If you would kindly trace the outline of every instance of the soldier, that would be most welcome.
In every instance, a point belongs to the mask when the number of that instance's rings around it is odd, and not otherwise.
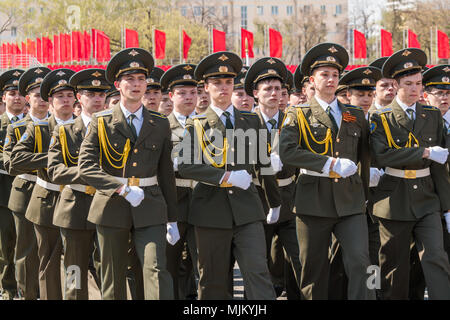
[[[368,189],[370,160],[368,144],[368,125],[361,108],[342,104],[337,99],[335,95],[339,79],[339,73],[344,70],[348,62],[348,53],[339,45],[331,43],[322,43],[307,51],[301,65],[302,74],[308,75],[315,89],[315,96],[305,104],[289,111],[282,127],[280,141],[280,155],[284,164],[302,168],[297,184],[294,211],[297,215],[297,231],[302,269],[301,290],[303,297],[307,299],[326,299],[328,295],[328,274],[329,270],[328,251],[332,234],[336,237],[343,249],[343,258],[349,280],[348,291],[348,299],[375,299],[375,292],[367,287],[367,268],[370,264],[368,248],[368,232],[365,214]],[[360,163],[361,176],[356,172]]]
[[[48,117],[48,103],[41,98],[40,91],[40,86],[46,74],[50,72],[50,69],[43,67],[37,67],[30,69],[23,73],[19,80],[19,93],[24,96],[30,105],[30,111],[24,119],[8,126],[7,133],[8,143],[4,143],[3,158],[5,169],[12,175],[17,175],[14,179],[9,200],[8,207],[13,213],[16,230],[16,243],[14,260],[15,262],[17,286],[19,297],[28,300],[35,300],[38,296],[38,277],[39,261],[37,253],[37,246],[36,237],[32,223],[25,218],[25,214],[36,180],[36,172],[21,174],[15,171],[11,166],[10,158],[11,152],[24,133],[29,122],[37,122],[44,120]]]
[[[167,264],[169,272],[171,273],[174,284],[174,295],[177,300],[185,298],[189,293],[179,290],[185,287],[179,283],[180,277],[179,273],[182,257],[182,252],[186,242],[193,264],[189,270],[197,269],[197,255],[196,251],[194,227],[188,223],[189,209],[192,197],[192,190],[197,183],[189,179],[183,179],[178,172],[177,163],[177,155],[179,144],[183,137],[187,119],[194,115],[197,102],[197,82],[194,76],[194,70],[196,66],[193,64],[181,64],[173,67],[164,73],[161,79],[162,86],[169,89],[169,96],[173,103],[174,108],[172,113],[168,117],[172,134],[172,140],[174,147],[174,166],[177,190],[178,222],[177,222],[180,235],[180,240],[174,246],[167,246]]]
[[[369,112],[373,112],[377,110],[377,109],[381,109],[389,105],[394,99],[396,94],[396,90],[394,86],[394,79],[393,79],[383,77],[376,82],[375,100],[372,106],[369,110]],[[384,63],[389,57],[382,57],[372,62],[369,66],[377,68],[381,70]]]
[[[82,108],[82,113],[73,122],[56,126],[51,141],[48,154],[48,173],[50,180],[54,183],[65,186],[62,192],[53,217],[53,224],[60,228],[64,253],[64,268],[65,272],[64,289],[64,300],[85,300],[89,299],[88,290],[88,270],[89,260],[94,248],[94,238],[95,226],[86,220],[95,190],[91,187],[81,178],[78,163],[79,151],[93,113],[103,110],[105,102],[106,92],[110,87],[105,78],[105,71],[101,69],[85,69],[71,76],[69,83],[75,89]],[[80,275],[79,283],[73,284],[66,279],[74,276],[70,266],[79,266]]]
[[[166,232],[169,242],[174,244],[179,236],[176,226],[177,217],[175,180],[171,155],[170,127],[166,117],[146,109],[141,102],[147,86],[146,79],[154,66],[154,60],[150,53],[140,48],[128,48],[117,53],[109,62],[106,71],[106,79],[115,85],[121,93],[121,102],[112,109],[95,114],[90,123],[89,129],[81,146],[79,164],[82,179],[97,190],[93,198],[87,221],[96,224],[101,257],[102,283],[102,298],[126,300],[126,277],[130,232],[134,242],[136,253],[143,268],[144,289],[145,299],[173,299],[173,286],[171,277],[166,268]]]
[[[142,99],[143,104],[148,110],[157,112],[158,111],[162,96],[160,80],[165,71],[160,68],[154,67],[146,81],[147,81],[147,89]]]
[[[295,216],[292,212],[295,189],[296,168],[292,166],[286,165],[277,174],[277,181],[282,200],[281,207],[269,211],[269,206],[273,207],[274,200],[271,201],[271,197],[266,197],[262,185],[257,178],[254,182],[258,189],[263,206],[267,215],[266,220],[267,224],[264,225],[266,240],[267,255],[270,255],[273,236],[277,235],[281,243],[287,254],[292,269],[294,273],[293,282],[287,281],[285,285],[288,299],[300,299],[299,284],[296,279],[300,280],[300,270],[301,270],[295,223]],[[269,131],[269,147],[272,153],[277,152],[278,148],[277,144],[279,139],[278,130],[280,128],[284,118],[284,114],[279,108],[279,101],[283,91],[287,91],[287,87],[290,87],[289,83],[284,84],[288,79],[289,72],[283,62],[275,58],[261,58],[253,64],[247,73],[245,80],[245,89],[248,95],[255,97],[258,101],[259,108],[256,112],[262,127]]]
[[[5,111],[5,104],[2,99],[1,101],[0,99],[0,115],[2,115]],[[3,96],[3,92],[4,91],[0,90],[0,96]]]
[[[427,60],[426,54],[422,50],[414,48],[408,48],[396,52],[384,63],[382,71],[383,77],[395,79],[394,84],[397,88],[397,96],[389,106],[373,113],[371,117],[371,145],[376,164],[385,168],[385,174],[381,178],[374,199],[373,214],[379,218],[381,247],[379,253],[381,272],[381,286],[384,299],[408,299],[411,237],[415,242],[424,273],[430,299],[450,299],[450,266],[443,247],[441,216],[439,212],[450,212],[450,183],[448,174],[442,164],[446,162],[449,150],[443,148],[443,120],[438,108],[423,105],[418,102],[422,86],[422,76],[421,71]]]
[[[249,67],[244,66],[237,76],[234,79],[234,84],[232,96],[231,101],[236,108],[241,111],[253,112],[255,105],[255,101],[253,96],[248,95],[244,89],[244,83],[246,74]]]
[[[19,79],[24,71],[20,69],[14,69],[5,72],[0,77],[0,89],[3,93],[2,100],[5,105],[5,111],[2,115],[0,121],[0,143],[1,147],[0,151],[0,182],[3,187],[0,197],[0,287],[2,290],[2,298],[5,300],[11,300],[17,295],[17,285],[15,277],[14,252],[16,241],[16,235],[13,215],[11,211],[8,207],[8,203],[14,178],[5,170],[3,158],[4,145],[8,145],[9,141],[7,137],[7,128],[9,124],[16,123],[24,117],[24,107],[26,102],[24,97],[20,95],[18,88]]]
[[[195,109],[196,114],[201,114],[206,110],[210,103],[210,99],[209,95],[205,90],[205,85],[203,80],[197,82],[197,105]]]
[[[242,271],[245,284],[245,291],[248,299],[276,299],[268,270],[262,221],[265,217],[262,205],[256,188],[252,183],[252,174],[262,166],[270,172],[270,161],[264,164],[262,156],[256,156],[258,141],[242,141],[242,135],[253,134],[257,140],[262,128],[256,115],[238,110],[230,103],[234,83],[233,79],[242,70],[242,61],[236,54],[229,52],[217,52],[206,57],[198,64],[195,70],[196,79],[205,79],[205,88],[211,97],[211,104],[205,113],[188,120],[186,126],[187,133],[182,142],[183,153],[178,162],[179,173],[184,178],[199,181],[193,192],[188,222],[195,226],[200,274],[199,287],[199,300],[222,299],[230,299],[228,288],[229,281],[228,277],[232,251]],[[275,206],[280,206],[278,187],[267,191],[267,195],[279,198]],[[264,181],[270,185],[276,185],[275,176],[266,174]],[[200,152],[195,146],[201,147]],[[263,149],[266,153],[266,143]]]
[[[309,79],[301,74],[300,68],[297,67],[294,73],[293,78],[293,85],[292,92],[290,96],[289,105],[292,106],[305,103],[307,101],[307,97],[306,92],[304,89],[305,85],[309,83]]]
[[[114,107],[120,100],[120,93],[116,88],[112,86],[106,93],[105,105],[105,109],[110,109]]]
[[[282,90],[278,108],[283,113],[285,112],[289,104],[290,96],[291,91],[293,87],[293,76],[292,74],[288,69],[286,75],[287,73],[286,79],[287,80],[282,83]]]
[[[166,88],[163,88],[162,91],[162,96],[160,104],[158,110],[159,113],[165,116],[169,116],[173,109],[173,104],[170,98],[169,97],[169,93]]]
[[[39,267],[39,280],[40,298],[44,300],[58,300],[62,299],[60,271],[62,246],[59,229],[52,223],[54,211],[60,192],[61,186],[56,184],[49,178],[47,170],[48,149],[53,131],[57,124],[63,124],[73,121],[73,107],[75,100],[74,88],[68,83],[71,76],[75,73],[71,70],[67,69],[57,69],[47,74],[41,83],[40,92],[42,99],[52,105],[54,113],[48,120],[36,122],[30,122],[20,140],[11,152],[11,168],[18,172],[28,173],[34,170],[38,170],[37,179],[25,215],[27,219],[33,223],[38,245]]]

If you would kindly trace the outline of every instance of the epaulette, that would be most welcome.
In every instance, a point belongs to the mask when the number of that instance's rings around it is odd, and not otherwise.
[[[48,120],[40,120],[36,122],[34,122],[34,125],[41,126],[48,126],[49,123]]]
[[[167,116],[164,115],[160,113],[155,111],[149,110],[149,111],[151,115],[165,119],[167,119]]]
[[[194,115],[189,118],[193,119],[206,119],[206,115],[200,114],[196,114],[198,115]]]
[[[293,107],[297,108],[308,108],[312,106],[308,103],[304,103],[302,104],[300,104]]]
[[[16,122],[12,124],[12,127],[13,129],[27,125],[27,121],[24,119],[21,120]]]
[[[247,111],[240,111],[240,113],[244,115],[248,115],[257,116],[257,114],[253,112]]]
[[[103,111],[101,111],[93,114],[97,117],[101,117],[105,116],[112,115],[113,111],[112,109],[108,109]]]
[[[360,110],[358,111],[362,111],[364,110],[360,107],[352,105],[347,104],[343,104],[346,105],[344,106],[351,109]]]
[[[425,110],[429,110],[440,111],[440,109],[436,107],[433,106],[423,105],[423,107]]]
[[[376,110],[375,113],[378,114],[382,114],[390,112],[392,112],[392,109],[390,108],[384,108],[380,110]]]

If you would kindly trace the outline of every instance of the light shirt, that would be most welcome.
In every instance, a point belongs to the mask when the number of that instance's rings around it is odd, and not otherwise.
[[[183,128],[185,128],[186,120],[194,115],[195,115],[195,111],[190,114],[191,115],[186,116],[174,110],[172,111],[175,117]]]
[[[449,110],[444,114],[443,118],[444,120],[444,124],[447,129],[449,129],[450,127],[450,110]]]
[[[138,137],[143,124],[143,106],[142,106],[133,114],[136,116],[133,120],[133,124],[136,130],[136,133]],[[123,106],[122,102],[120,102],[120,107],[124,115],[128,125],[129,122],[129,118],[128,118],[132,113]]]
[[[213,105],[211,105],[211,107],[216,114],[217,114],[219,118],[223,123],[225,127],[226,125],[226,120],[227,118],[223,115],[224,111],[220,108]],[[225,111],[229,112],[230,114],[230,119],[234,128],[235,122],[234,108],[232,104],[230,104],[228,108]]]
[[[335,120],[338,127],[339,129],[340,127],[342,117],[341,112],[338,105],[338,101],[336,97],[335,98],[330,104],[322,100],[316,96],[315,97],[315,98],[319,104],[323,109],[326,113],[328,111],[326,111],[329,105],[331,108],[331,113],[333,116]]]
[[[89,124],[91,120],[91,119],[92,118],[87,115],[83,113],[85,112],[81,112],[81,117],[83,121],[84,125],[87,131],[87,129]]]
[[[404,111],[407,114],[408,118],[410,117],[408,112],[405,111],[408,109],[413,109],[414,113],[413,119],[410,120],[414,120],[415,119],[416,109],[416,103],[412,104],[414,105],[409,106],[404,103],[396,96],[396,98],[395,98],[398,104]]]
[[[70,123],[72,123],[74,119],[73,116],[73,114],[70,119],[66,120],[64,120],[58,119],[55,115],[55,119],[58,125],[62,125]]]
[[[10,121],[11,122],[12,122],[12,118],[15,116],[7,111],[5,111]],[[18,120],[16,121],[22,120],[20,119],[24,118],[24,114],[22,113],[18,115],[17,114]]]
[[[263,113],[261,109],[261,114],[263,118],[268,129],[271,130],[276,129],[277,125],[278,125],[279,111],[277,111],[277,112],[274,116],[270,118],[265,114]],[[274,119],[276,122],[274,127],[271,127],[271,125],[268,121],[272,119]]]
[[[375,101],[374,106],[375,104],[375,107],[379,110],[385,108],[379,104]]]
[[[48,119],[49,114],[47,113],[45,117],[43,119],[39,119],[31,114],[32,113],[29,113],[30,117],[31,118],[33,122],[37,122],[42,121]]]

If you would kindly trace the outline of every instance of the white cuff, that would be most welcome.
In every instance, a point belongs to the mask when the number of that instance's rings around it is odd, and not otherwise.
[[[333,158],[331,157],[329,157],[322,170],[322,173],[327,174],[329,174],[331,165]]]

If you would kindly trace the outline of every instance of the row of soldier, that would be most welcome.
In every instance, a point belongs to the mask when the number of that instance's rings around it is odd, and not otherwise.
[[[65,68],[52,71],[43,67],[8,71],[0,76],[0,83],[6,108],[0,129],[3,149],[1,234],[2,260],[1,285],[4,299],[12,299],[17,293],[23,299],[88,299],[88,269],[97,277],[103,299],[126,299],[126,278],[134,298],[159,299],[180,299],[197,295],[196,288],[188,288],[198,279],[198,299],[232,299],[233,266],[236,260],[244,278],[245,295],[249,299],[275,299],[285,287],[289,299],[375,299],[403,299],[423,296],[426,285],[431,299],[450,299],[448,248],[450,224],[450,184],[448,171],[450,67],[444,64],[425,71],[426,54],[418,49],[406,49],[340,76],[348,63],[348,53],[338,44],[322,43],[309,50],[293,76],[279,59],[264,58],[243,69],[241,58],[230,52],[214,53],[197,64],[182,64],[165,71],[153,66],[153,58],[147,51],[137,48],[124,49],[113,57],[105,70],[89,69],[75,73]],[[238,162],[234,149],[237,137],[222,143],[208,139],[208,132],[215,129],[224,137],[238,129],[276,132],[274,140],[267,140],[269,163],[261,160]],[[75,265],[81,269],[81,285],[75,287],[60,279],[60,260],[62,251],[65,276],[69,278]],[[381,290],[368,286],[368,266],[381,266]],[[196,145],[200,145],[203,158],[200,164],[193,159]],[[30,109],[24,118],[25,98]],[[243,152],[250,152],[249,142]]]

